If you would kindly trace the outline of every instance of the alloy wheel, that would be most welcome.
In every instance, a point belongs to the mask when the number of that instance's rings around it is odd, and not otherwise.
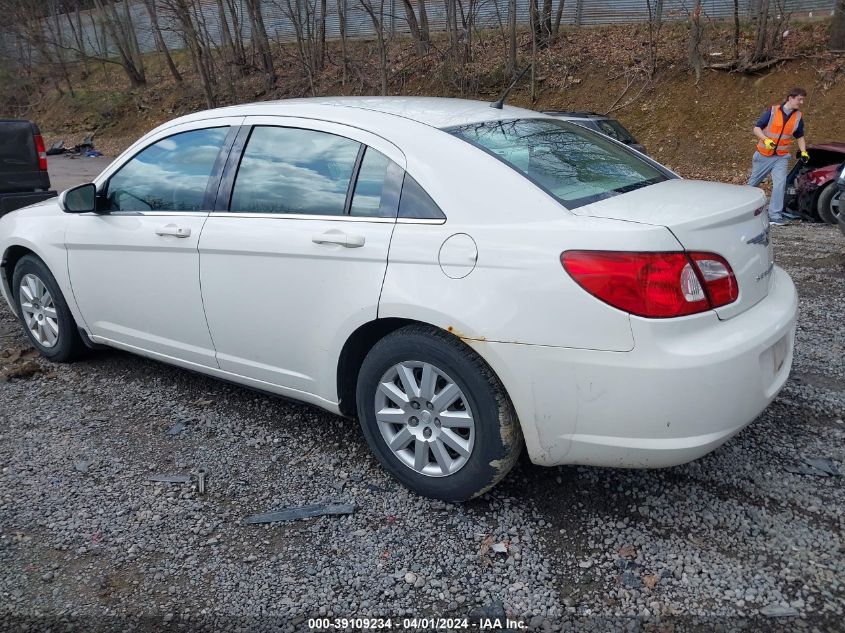
[[[58,316],[52,295],[42,280],[34,274],[30,273],[22,277],[19,288],[19,296],[20,306],[25,324],[35,341],[45,348],[52,348],[58,342],[59,334]]]
[[[452,475],[465,466],[472,452],[475,440],[475,422],[469,402],[457,383],[440,369],[429,363],[417,361],[406,361],[393,366],[385,372],[379,382],[375,396],[376,420],[381,434],[389,449],[406,466],[423,475],[437,477]]]

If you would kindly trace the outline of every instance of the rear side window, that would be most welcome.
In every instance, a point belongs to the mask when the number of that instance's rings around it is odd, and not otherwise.
[[[410,175],[406,173],[404,179],[399,208],[399,217],[401,218],[446,220],[446,217],[438,206],[420,185]]]
[[[256,126],[251,134],[238,169],[229,211],[254,213],[340,215],[344,213],[349,186],[361,145],[356,141],[324,132],[294,128]]]
[[[351,202],[350,211],[351,216],[377,217],[396,218],[399,203],[403,172],[401,168],[384,155],[371,147],[367,147],[360,165]]]
[[[201,211],[209,178],[220,150],[228,132],[228,126],[184,132],[161,140],[147,147],[131,159],[112,176],[108,184],[106,209],[110,211]]]

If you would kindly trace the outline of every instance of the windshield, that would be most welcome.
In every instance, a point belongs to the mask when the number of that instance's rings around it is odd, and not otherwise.
[[[527,177],[570,209],[575,208],[669,179],[669,174],[601,135],[568,123],[552,119],[519,119],[515,120],[482,122],[450,128],[446,131],[492,154]]]

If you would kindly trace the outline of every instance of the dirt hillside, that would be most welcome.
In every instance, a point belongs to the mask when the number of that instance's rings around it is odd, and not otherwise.
[[[754,142],[750,131],[755,119],[767,106],[780,100],[792,85],[804,86],[809,93],[805,109],[808,142],[845,141],[845,56],[825,52],[830,21],[811,20],[793,24],[778,55],[783,60],[754,75],[706,69],[697,82],[686,62],[688,30],[685,24],[666,24],[655,40],[653,66],[646,25],[567,29],[552,48],[539,54],[536,77],[536,99],[532,102],[528,77],[513,91],[508,103],[538,109],[611,110],[658,159],[685,176],[740,182],[746,177]],[[74,72],[74,94],[56,91],[55,82],[42,86],[28,111],[0,112],[35,119],[50,142],[62,137],[69,146],[94,130],[96,146],[107,154],[116,154],[144,132],[173,117],[206,107],[196,76],[192,74],[189,57],[182,50],[174,55],[187,80],[177,86],[154,54],[147,58],[148,87],[131,91],[118,65],[89,63],[87,73],[80,67]],[[505,84],[503,39],[498,31],[479,34],[473,43],[472,60],[458,68],[444,56],[445,42],[435,40],[432,53],[423,59],[415,58],[410,42],[395,38],[390,45],[390,94],[456,96],[494,100]],[[277,45],[276,64],[280,74],[275,91],[268,93],[258,72],[237,81],[235,93],[220,92],[217,105],[269,99],[332,94],[378,94],[377,51],[373,42],[359,40],[350,42],[353,71],[344,83],[338,66],[339,50],[330,50],[328,58],[335,61],[309,85],[291,45]],[[708,24],[702,48],[706,61],[719,62],[732,57],[732,24]],[[520,43],[521,64],[530,61],[530,38],[523,32]],[[753,42],[753,28],[743,27],[740,51],[749,50]]]

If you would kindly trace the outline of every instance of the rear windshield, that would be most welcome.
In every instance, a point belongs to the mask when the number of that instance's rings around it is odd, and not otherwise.
[[[552,119],[520,119],[516,120],[482,122],[450,128],[446,131],[493,155],[524,175],[570,209],[575,208],[669,179],[671,175],[622,147],[598,134],[566,122]]]

